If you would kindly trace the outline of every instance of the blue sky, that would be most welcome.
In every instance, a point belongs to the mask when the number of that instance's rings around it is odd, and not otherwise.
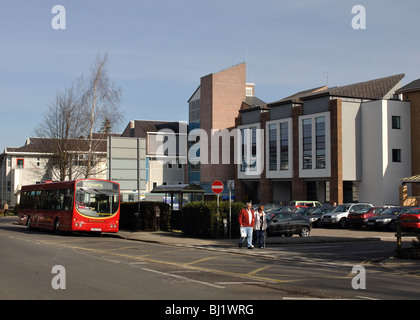
[[[389,0],[299,0],[291,1],[269,0],[152,0],[112,0],[0,0],[0,108],[1,114],[0,137],[0,153],[6,146],[21,147],[40,122],[49,103],[54,100],[57,91],[69,87],[74,79],[88,72],[98,53],[108,52],[108,75],[123,91],[121,108],[125,115],[125,123],[135,119],[188,121],[188,100],[198,86],[201,77],[245,61],[248,67],[248,81],[256,83],[256,96],[267,102],[275,101],[299,91],[327,84],[334,87],[401,73],[406,73],[403,85],[420,77],[420,23],[418,19],[420,2],[416,0],[393,1]],[[351,11],[354,5],[363,5],[366,9],[366,30],[353,30],[351,23],[354,16]],[[66,8],[66,30],[54,30],[50,24],[55,15],[50,11],[57,4]]]

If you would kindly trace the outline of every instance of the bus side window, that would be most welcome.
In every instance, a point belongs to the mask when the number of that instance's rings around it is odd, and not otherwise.
[[[67,211],[72,210],[73,198],[73,193],[71,189],[65,189],[64,200],[64,207],[63,209]]]
[[[24,191],[22,195],[19,208],[22,209],[27,209],[28,207],[29,193],[28,191]]]
[[[35,209],[39,210],[39,208],[40,210],[42,206],[41,203],[41,191],[39,190],[37,191],[35,191],[35,198],[34,196],[35,202]]]
[[[64,191],[65,191],[64,189],[60,189],[59,191],[58,189],[58,200],[56,206],[56,210],[61,210],[63,209],[64,197]]]

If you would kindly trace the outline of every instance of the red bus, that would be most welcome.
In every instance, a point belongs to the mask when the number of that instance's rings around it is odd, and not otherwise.
[[[119,184],[111,181],[92,179],[58,182],[50,182],[32,185],[23,186],[21,192],[21,199],[19,208],[18,223],[21,225],[26,225],[28,229],[35,228],[50,229],[56,232],[63,231],[106,232],[118,232],[119,227],[120,205],[120,189]]]

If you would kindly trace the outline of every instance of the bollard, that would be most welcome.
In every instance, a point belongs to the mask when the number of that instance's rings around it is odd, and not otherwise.
[[[132,222],[132,231],[138,231],[140,229],[139,226],[139,215],[141,214],[137,213],[133,213]]]
[[[224,230],[223,228],[224,232],[224,238],[227,238],[228,234],[228,225],[227,220],[225,217],[223,220],[223,224]]]

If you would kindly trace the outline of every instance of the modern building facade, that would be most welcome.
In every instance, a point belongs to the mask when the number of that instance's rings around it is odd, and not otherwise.
[[[410,113],[411,137],[411,171],[410,176],[402,177],[402,184],[400,194],[401,203],[407,205],[420,205],[420,130],[418,124],[420,120],[420,78],[409,83],[396,91],[396,93],[403,96],[402,100],[411,104]]]
[[[228,138],[229,141],[223,140],[220,134],[222,129],[226,133],[231,133],[236,126],[235,119],[243,103],[250,105],[263,103],[254,96],[255,84],[246,82],[246,63],[241,63],[225,70],[205,76],[200,79],[200,84],[188,101],[189,105],[189,155],[188,182],[201,185],[206,190],[207,194],[211,194],[210,185],[215,180],[220,180],[226,185],[227,180],[235,180],[234,149],[234,136]],[[223,157],[227,156],[223,144],[229,144],[229,161],[224,161]]]
[[[236,195],[238,199],[267,203],[271,202],[286,203],[291,200],[316,200],[326,203],[338,203],[360,201],[368,201],[378,205],[399,203],[398,194],[399,178],[410,174],[411,163],[410,134],[410,103],[394,99],[395,90],[401,88],[402,74],[346,86],[331,88],[321,87],[304,91],[278,101],[250,108],[240,110],[237,120],[238,128],[242,130],[249,129],[251,140],[242,139],[241,148],[251,142],[252,147],[247,152],[251,152],[249,159],[256,155],[256,161],[261,161],[259,170],[253,175],[251,170],[242,164],[237,166]],[[259,138],[253,132],[263,131]]]

